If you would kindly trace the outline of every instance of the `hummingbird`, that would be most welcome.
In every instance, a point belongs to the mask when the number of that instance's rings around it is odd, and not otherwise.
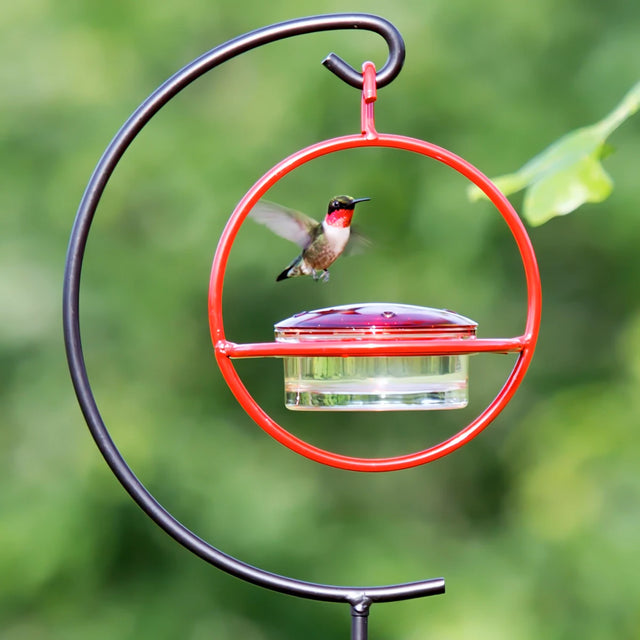
[[[249,215],[256,221],[266,226],[276,234],[299,245],[303,251],[277,276],[276,281],[299,276],[310,275],[316,280],[327,282],[329,278],[329,267],[346,249],[350,250],[368,242],[364,236],[351,229],[351,220],[357,203],[370,200],[370,198],[353,198],[347,194],[333,197],[329,202],[326,217],[320,222],[300,212],[263,200],[259,201]]]

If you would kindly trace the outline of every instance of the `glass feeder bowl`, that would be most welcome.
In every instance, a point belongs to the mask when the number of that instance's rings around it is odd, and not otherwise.
[[[464,408],[468,402],[468,354],[447,354],[443,355],[357,356],[284,356],[285,407],[294,410],[359,411],[427,410]],[[476,339],[477,322],[450,311],[404,304],[367,303],[340,306],[299,313],[274,325],[276,342],[363,341],[377,341],[447,339]]]

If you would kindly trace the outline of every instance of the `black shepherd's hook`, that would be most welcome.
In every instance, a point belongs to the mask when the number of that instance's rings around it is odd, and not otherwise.
[[[387,43],[389,48],[388,58],[384,65],[376,75],[376,84],[378,88],[386,86],[398,75],[402,68],[405,56],[405,47],[403,39],[400,33],[390,22],[377,16],[365,14],[347,15],[341,16],[323,16],[334,19],[338,18],[345,21],[344,25],[339,27],[335,25],[329,28],[362,28],[374,31],[383,36]],[[334,53],[330,53],[323,61],[323,65],[347,83],[356,88],[363,89],[363,75]]]
[[[112,140],[96,166],[83,195],[71,233],[65,267],[63,299],[63,320],[66,351],[73,384],[87,424],[98,447],[112,471],[126,490],[151,519],[182,545],[207,562],[237,577],[263,587],[304,598],[348,603],[352,606],[354,619],[352,638],[366,639],[366,616],[370,604],[431,595],[444,592],[444,579],[439,579],[385,586],[357,588],[309,583],[264,571],[229,556],[198,537],[178,521],[158,503],[129,468],[110,436],[98,409],[88,378],[80,334],[79,311],[79,294],[82,265],[91,223],[107,182],[121,157],[138,133],[160,108],[197,78],[219,65],[242,53],[271,42],[301,34],[339,29],[360,29],[376,32],[385,39],[389,47],[388,59],[376,76],[378,88],[389,84],[401,70],[405,55],[404,42],[398,30],[387,20],[373,15],[356,13],[313,16],[271,25],[235,38],[209,51],[179,70],[150,95],[131,115]],[[362,75],[333,52],[324,61],[325,66],[351,86],[362,88]]]

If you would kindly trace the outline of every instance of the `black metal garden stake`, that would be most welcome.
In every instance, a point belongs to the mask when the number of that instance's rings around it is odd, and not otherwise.
[[[256,30],[229,41],[200,56],[173,75],[147,98],[127,120],[106,149],[92,174],[80,204],[70,238],[65,269],[63,299],[64,336],[70,372],[80,406],[95,442],[115,476],[134,500],[152,520],[179,543],[204,560],[218,568],[255,585],[294,596],[330,602],[341,602],[350,605],[352,619],[351,636],[352,640],[366,640],[369,608],[375,602],[390,602],[444,593],[444,580],[440,578],[410,583],[369,587],[348,587],[311,583],[271,573],[247,564],[224,553],[195,535],[163,508],[136,477],[123,458],[113,441],[98,409],[88,378],[80,335],[79,314],[79,294],[82,265],[90,227],[107,182],[126,149],[141,130],[163,106],[194,80],[223,63],[247,51],[277,40],[313,32],[342,29],[360,29],[376,32],[388,43],[389,55],[385,64],[376,75],[376,85],[381,88],[391,82],[401,70],[405,55],[404,42],[399,32],[389,21],[373,15],[353,13],[313,16],[280,23]],[[323,62],[326,67],[351,86],[361,89],[363,85],[362,74],[331,52]]]

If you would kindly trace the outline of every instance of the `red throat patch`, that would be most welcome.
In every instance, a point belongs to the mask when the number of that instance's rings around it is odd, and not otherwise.
[[[345,228],[350,226],[354,210],[344,209],[339,209],[334,211],[327,215],[326,220],[327,223],[332,226]]]

